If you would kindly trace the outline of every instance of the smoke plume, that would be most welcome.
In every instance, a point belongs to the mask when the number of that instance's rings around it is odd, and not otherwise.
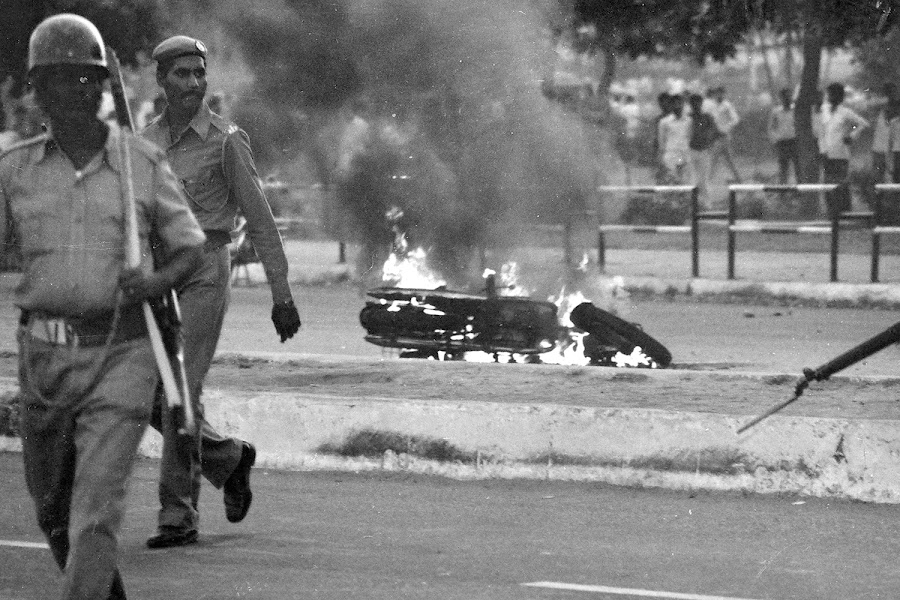
[[[384,214],[393,205],[403,209],[412,244],[430,248],[430,257],[449,280],[460,280],[479,246],[523,244],[517,225],[527,222],[561,223],[569,212],[585,207],[597,178],[595,162],[580,121],[549,101],[541,94],[541,80],[551,74],[551,49],[541,13],[531,2],[512,0],[271,0],[255,3],[218,3],[214,12],[221,17],[227,37],[235,41],[254,78],[235,114],[255,115],[246,125],[257,146],[262,138],[270,145],[261,153],[260,160],[288,161],[299,151],[313,155],[323,180],[336,184],[342,210],[339,220],[364,242],[372,255],[389,245],[390,233]],[[371,267],[381,269],[373,257]]]

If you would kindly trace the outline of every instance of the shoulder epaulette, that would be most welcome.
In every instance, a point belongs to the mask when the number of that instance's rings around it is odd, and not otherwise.
[[[32,147],[47,142],[49,138],[49,133],[41,133],[36,136],[22,140],[17,141],[7,148],[0,152],[0,159],[4,158],[8,155],[17,151]]]
[[[240,131],[240,127],[215,113],[210,113],[210,120],[213,125],[227,136],[236,133]]]

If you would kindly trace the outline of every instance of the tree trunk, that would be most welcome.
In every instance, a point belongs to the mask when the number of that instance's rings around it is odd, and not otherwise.
[[[771,98],[777,102],[778,94],[778,90],[773,72],[769,54],[769,47],[763,36],[762,32],[756,31],[755,36],[763,61],[764,69],[767,77],[767,81]]]
[[[819,181],[818,148],[812,129],[812,108],[815,101],[819,83],[820,66],[822,54],[822,43],[821,34],[816,24],[809,24],[803,34],[802,46],[803,56],[803,65],[801,71],[801,79],[799,92],[795,107],[795,126],[797,134],[800,171],[800,180],[805,183],[811,183]]]
[[[784,70],[786,81],[786,86],[793,91],[794,87],[793,62],[794,58],[793,48],[795,37],[792,29],[788,29],[785,37],[784,58]]]
[[[599,79],[598,86],[598,94],[602,96],[608,96],[611,85],[614,79],[617,66],[616,56],[614,50],[608,46],[604,46],[602,50],[603,56],[603,71]]]

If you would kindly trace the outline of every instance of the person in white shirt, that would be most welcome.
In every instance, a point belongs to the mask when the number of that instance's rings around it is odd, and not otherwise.
[[[620,114],[625,121],[625,136],[629,139],[636,139],[641,125],[640,112],[640,107],[637,103],[633,95],[629,94],[625,96],[624,101],[619,110]]]
[[[691,118],[685,114],[683,96],[673,94],[670,98],[670,113],[660,120],[658,126],[658,133],[660,161],[664,168],[668,181],[672,183],[682,183],[687,180],[687,174],[690,150],[689,145],[691,130]]]
[[[889,133],[889,146],[888,169],[890,173],[890,181],[896,183],[900,183],[900,95],[895,95],[888,105],[887,113]]]
[[[891,150],[891,142],[890,117],[889,112],[894,103],[895,91],[894,84],[886,83],[883,87],[883,94],[885,98],[885,103],[878,112],[874,127],[872,145],[872,169],[874,177],[876,183],[883,183],[888,169],[888,160]]]
[[[785,88],[780,91],[780,105],[773,107],[768,124],[768,133],[776,151],[779,167],[779,184],[787,184],[789,169],[793,165],[795,181],[798,181],[798,160],[794,114],[794,110],[791,99],[791,93],[789,89]]]
[[[730,171],[735,182],[740,182],[741,178],[732,156],[731,141],[732,131],[740,121],[738,114],[732,103],[725,98],[725,86],[720,86],[712,90],[713,101],[709,112],[713,117],[718,128],[723,135],[717,140],[711,150],[710,179],[714,176],[719,160],[723,160]]]
[[[824,150],[823,179],[825,183],[846,183],[849,171],[850,145],[870,123],[844,104],[845,93],[843,84],[833,83],[826,88],[830,109],[827,119],[823,119],[823,144]],[[829,193],[826,198],[830,217],[851,209],[851,201],[849,191],[845,185],[835,192]]]
[[[811,125],[813,137],[816,139],[817,157],[819,170],[821,173],[821,169],[825,156],[825,144],[823,130],[824,122],[830,112],[830,107],[825,106],[824,101],[823,94],[819,89],[815,93],[815,98],[811,110]]]

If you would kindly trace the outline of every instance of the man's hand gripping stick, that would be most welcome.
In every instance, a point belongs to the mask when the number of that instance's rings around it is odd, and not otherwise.
[[[169,290],[167,296],[158,302],[165,321],[165,338],[149,301],[142,302],[142,308],[157,365],[159,370],[168,406],[172,412],[180,435],[192,436],[196,435],[196,422],[188,387],[184,359],[180,314],[177,296],[174,290]],[[122,130],[119,140],[120,184],[125,211],[126,233],[126,263],[129,268],[139,267],[141,260],[130,148],[127,137],[133,134],[133,123],[124,92],[124,85],[118,59],[112,48],[107,47],[107,56],[110,73],[110,86],[116,109],[117,120]]]

